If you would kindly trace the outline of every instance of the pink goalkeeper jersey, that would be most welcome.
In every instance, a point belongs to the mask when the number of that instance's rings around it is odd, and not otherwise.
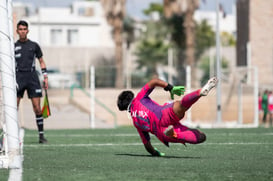
[[[153,90],[153,88],[150,88],[147,83],[137,95],[133,100],[129,109],[131,116],[132,117],[134,126],[136,127],[139,134],[144,145],[145,144],[150,140],[149,132],[156,135],[159,139],[161,141],[165,144],[168,145],[168,144],[163,138],[161,127],[160,128],[159,121],[161,120],[162,116],[162,110],[163,110],[167,108],[173,107],[173,103],[162,106],[150,99],[149,95]]]

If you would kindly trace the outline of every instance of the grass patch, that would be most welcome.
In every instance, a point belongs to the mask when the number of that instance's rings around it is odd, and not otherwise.
[[[24,147],[23,180],[30,181],[34,180],[49,181],[61,180],[70,181],[81,180],[79,181],[114,180],[127,180],[134,181],[147,180],[151,181],[156,180],[198,180],[202,181],[237,180],[247,181],[266,180],[273,180],[273,128],[235,129],[202,129],[207,135],[207,141],[199,145],[192,145],[188,144],[186,147],[181,144],[170,144],[170,148],[166,147],[153,136],[151,141],[153,145],[166,154],[166,157],[151,157],[145,150],[135,129],[131,127],[122,127],[117,129],[55,130],[50,130],[46,131],[46,136],[49,141],[48,145],[38,145],[37,131],[31,130],[25,130]],[[1,169],[0,172],[0,180],[7,180],[8,176],[8,170]]]

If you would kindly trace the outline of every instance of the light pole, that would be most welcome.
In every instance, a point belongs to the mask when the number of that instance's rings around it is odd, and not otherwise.
[[[222,122],[222,118],[221,101],[221,61],[220,54],[221,56],[220,49],[220,41],[219,24],[219,4],[218,0],[216,0],[216,54],[217,72],[218,83],[217,88],[217,123],[221,123]]]

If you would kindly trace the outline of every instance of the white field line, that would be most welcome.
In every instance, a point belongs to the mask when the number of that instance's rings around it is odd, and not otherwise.
[[[103,146],[135,146],[142,145],[142,143],[123,143],[119,144],[111,143],[103,143],[101,144],[43,144],[45,145],[31,144],[26,145],[23,147],[41,147],[39,148],[44,147],[86,147]],[[154,143],[156,144],[152,144],[155,145],[160,145],[160,143]]]
[[[139,135],[137,134],[48,134],[50,135],[46,135],[46,137],[134,137]],[[29,135],[25,135],[25,137],[37,137],[37,135],[35,134],[31,134]]]
[[[34,144],[25,144],[24,147],[38,148],[45,147],[85,147],[110,146],[135,146],[144,145],[140,142],[138,143],[118,143],[120,144],[114,143],[110,143],[92,144],[46,144],[42,145]],[[266,143],[250,142],[244,143],[240,142],[236,143],[230,142],[226,142],[228,143],[209,143],[199,144],[204,146],[213,145],[273,145],[273,143]],[[162,145],[162,143],[153,143],[153,145]],[[174,144],[173,142],[172,144]]]
[[[249,135],[262,135],[269,136],[273,136],[273,133],[211,133],[208,135],[214,135],[227,136],[225,135],[231,136],[246,135],[246,136]]]
[[[131,137],[140,136],[137,133],[135,134],[51,134],[45,136],[47,137]],[[228,136],[235,136],[242,135],[246,136],[251,135],[260,135],[273,136],[273,133],[211,133],[207,135],[211,135]],[[37,137],[37,135],[35,134],[28,134],[30,135],[25,135],[25,137]]]
[[[243,143],[245,142],[240,142],[236,143],[235,141],[234,143],[232,142],[223,143],[225,142],[221,143],[205,143],[202,145],[273,145],[273,141],[272,143],[267,143],[253,142],[247,142]]]

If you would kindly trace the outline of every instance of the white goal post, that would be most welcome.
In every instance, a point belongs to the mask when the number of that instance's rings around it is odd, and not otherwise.
[[[221,87],[222,93],[221,98],[222,114],[222,118],[221,122],[216,121],[217,113],[216,95],[216,90],[212,91],[209,96],[205,99],[201,99],[198,104],[194,105],[192,109],[187,112],[187,120],[183,120],[183,124],[185,124],[191,127],[214,128],[255,128],[259,126],[259,119],[261,115],[258,108],[259,108],[258,103],[259,87],[258,68],[253,66],[249,67],[233,67],[232,69],[222,70],[221,74],[221,78],[222,82]],[[188,117],[189,112],[192,118]],[[186,88],[191,87],[187,85]]]
[[[237,118],[235,123],[231,127],[259,127],[259,118],[258,101],[259,87],[258,68],[253,66],[250,67],[236,67],[230,72],[223,73],[222,78],[226,85],[226,93],[225,98],[223,104],[224,110],[227,110],[226,114],[226,118],[232,113],[237,114]]]
[[[243,124],[243,108],[240,106],[244,105],[242,103],[242,96],[243,92],[242,88],[242,84],[251,85],[253,92],[253,103],[254,101],[253,107],[254,105],[253,111],[254,115],[253,116],[253,121],[252,126],[257,127],[258,127],[259,123],[259,119],[258,100],[259,89],[258,84],[258,69],[255,67],[251,67],[247,68],[242,68],[237,70],[237,77],[239,78],[238,93],[238,99],[239,97],[238,104],[238,122],[239,124]]]
[[[21,169],[22,165],[19,134],[19,127],[17,115],[16,87],[15,69],[14,52],[13,26],[12,9],[12,0],[6,0],[4,1],[0,1],[0,73],[1,77],[0,86],[0,112],[0,124],[1,145],[0,160],[0,168],[8,168],[11,170],[9,171]],[[10,173],[9,180],[14,180],[14,175],[13,177]],[[21,178],[17,176],[16,180],[20,180]]]

